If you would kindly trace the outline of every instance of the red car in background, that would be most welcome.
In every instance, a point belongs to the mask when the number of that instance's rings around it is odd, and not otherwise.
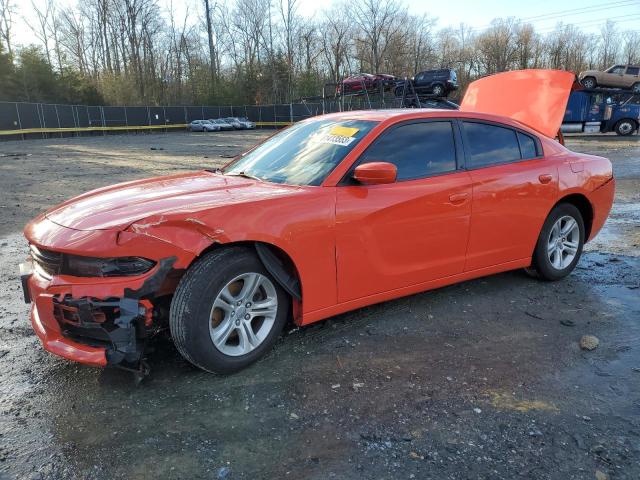
[[[233,373],[257,360],[273,346],[288,321],[301,326],[368,305],[491,274],[523,268],[542,280],[560,280],[576,267],[584,244],[600,231],[612,206],[615,184],[609,159],[571,151],[556,140],[575,75],[565,71],[523,70],[486,77],[471,84],[458,110],[414,109],[342,112],[303,120],[273,136],[219,170],[209,170],[127,182],[86,193],[53,208],[31,221],[24,230],[30,246],[30,261],[20,267],[26,299],[32,302],[31,322],[46,351],[89,365],[135,368],[142,363],[148,338],[168,328],[179,352],[194,365],[210,372]]]
[[[365,90],[370,91],[379,90],[382,85],[382,89],[389,90],[394,86],[396,81],[396,77],[388,74],[375,74],[361,73],[361,74],[350,76],[344,79],[341,83],[337,85],[336,90],[337,94],[346,94],[364,92]]]

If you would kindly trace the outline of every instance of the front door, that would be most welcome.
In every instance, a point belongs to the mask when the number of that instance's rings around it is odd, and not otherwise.
[[[394,163],[399,171],[396,183],[381,185],[362,185],[351,182],[336,187],[336,249],[339,302],[344,302],[456,274],[463,271],[468,238],[471,209],[471,184],[469,172],[458,170],[455,133],[453,122],[438,120],[406,123],[390,127],[365,151],[356,164],[378,161]]]

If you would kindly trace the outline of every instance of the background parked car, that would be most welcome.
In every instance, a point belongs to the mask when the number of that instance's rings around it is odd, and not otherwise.
[[[615,65],[604,71],[590,70],[579,73],[579,80],[585,88],[591,89],[597,87],[609,87],[630,89],[636,92],[640,92],[640,65]]]
[[[256,128],[256,124],[248,119],[247,117],[235,117],[239,122],[243,124],[245,129],[254,129]]]
[[[228,117],[221,119],[223,120],[227,123],[231,125],[234,129],[239,130],[245,129],[245,128],[244,124],[234,117]]]
[[[456,71],[450,69],[439,69],[435,70],[428,70],[420,72],[411,80],[413,86],[417,93],[430,93],[436,96],[441,97],[447,96],[451,92],[458,88]],[[396,84],[394,91],[396,96],[401,96],[405,88],[405,82],[401,81]]]
[[[209,121],[213,123],[219,127],[220,129],[225,131],[230,130],[234,130],[234,127],[224,119],[209,119]]]
[[[196,132],[208,132],[219,131],[221,128],[217,125],[213,123],[209,120],[193,120],[187,127],[189,131]]]

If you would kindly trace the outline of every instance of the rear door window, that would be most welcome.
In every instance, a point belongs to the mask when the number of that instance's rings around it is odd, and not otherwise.
[[[521,159],[520,148],[515,130],[506,127],[474,122],[464,121],[463,123],[466,140],[466,148],[470,165],[467,165],[471,168],[476,168],[520,160]]]
[[[640,67],[628,67],[626,73],[629,75],[639,75],[640,71]]]
[[[393,163],[398,169],[397,177],[398,181],[415,179],[456,171],[456,154],[454,136],[451,121],[434,121],[407,124],[392,128],[386,132],[367,149],[361,158],[360,164],[378,161]]]

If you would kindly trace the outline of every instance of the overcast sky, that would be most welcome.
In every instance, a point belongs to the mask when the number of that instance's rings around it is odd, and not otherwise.
[[[536,0],[532,1],[512,0],[458,0],[452,1],[412,0],[406,2],[411,13],[418,14],[425,13],[438,19],[437,27],[456,26],[463,22],[479,30],[485,29],[494,17],[515,17],[530,21],[540,33],[545,33],[553,29],[558,22],[573,23],[585,31],[597,32],[602,24],[608,19],[615,21],[621,30],[636,30],[640,32],[640,0],[565,0],[561,2],[557,0]],[[18,24],[14,30],[16,43],[25,44],[34,42],[27,23],[36,24],[29,1],[22,0],[18,2]],[[187,10],[196,17],[203,0],[173,0],[173,8],[181,19]],[[325,0],[299,0],[299,14],[310,17],[322,11],[324,5],[331,4]],[[168,9],[172,0],[157,0]],[[75,0],[58,0],[62,4],[75,4]],[[45,2],[45,0],[34,0],[36,4]]]

